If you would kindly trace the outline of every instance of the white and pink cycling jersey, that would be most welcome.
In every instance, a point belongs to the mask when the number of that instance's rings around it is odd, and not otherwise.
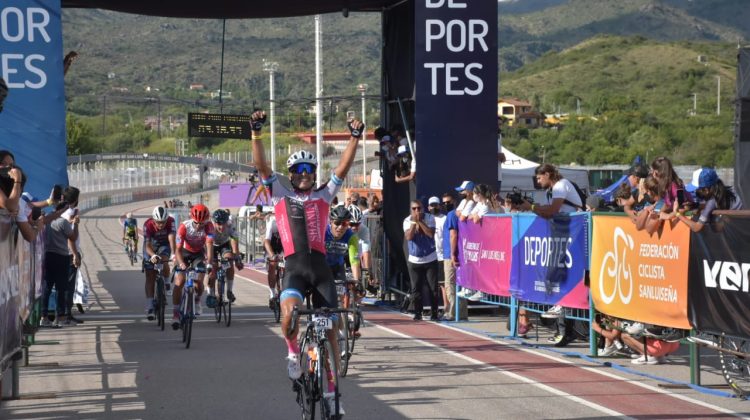
[[[343,182],[333,174],[331,179],[326,185],[319,189],[306,192],[295,191],[282,184],[278,179],[277,174],[273,174],[268,180],[264,180],[265,185],[270,186],[272,195],[271,200],[274,206],[276,223],[286,257],[299,252],[307,252],[316,251],[322,254],[326,254],[325,235],[329,212],[329,204],[340,188]]]
[[[209,222],[199,228],[196,225],[192,220],[187,220],[179,225],[177,232],[176,241],[177,245],[182,244],[182,247],[189,252],[194,253],[200,253],[204,251],[207,237],[213,239],[214,229],[212,223]]]

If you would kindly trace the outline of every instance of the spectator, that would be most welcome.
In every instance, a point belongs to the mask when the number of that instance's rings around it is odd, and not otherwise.
[[[544,189],[546,189],[546,197],[547,201],[545,205],[536,205],[525,201],[520,207],[525,211],[530,211],[544,218],[550,218],[559,213],[569,213],[584,208],[584,204],[572,183],[561,175],[556,167],[550,164],[542,164],[535,170],[537,183]]]
[[[463,181],[461,185],[454,189],[463,197],[456,209],[456,214],[459,218],[460,221],[465,221],[470,214],[475,204],[473,200],[473,191],[475,186],[473,182],[467,180]]]
[[[68,242],[71,264],[69,268],[65,297],[65,307],[66,323],[69,325],[84,323],[72,315],[73,302],[76,288],[77,273],[81,263],[80,240],[78,236],[76,239]],[[61,216],[70,223],[79,218],[79,209],[77,209],[80,192],[76,187],[65,187],[63,194],[63,201],[68,203],[69,208]]]
[[[403,125],[399,124],[395,124],[390,128],[390,133],[394,141],[399,147],[403,146],[409,149],[409,142],[407,137],[405,137],[405,131]]]
[[[641,164],[637,164],[630,167],[627,172],[628,177],[627,180],[627,184],[631,190],[631,194],[637,203],[641,202],[645,193],[643,186],[644,181],[648,177],[649,173],[648,167]]]
[[[359,201],[360,195],[358,192],[351,192],[346,199],[346,207],[349,208],[352,204],[357,205],[358,201]]]
[[[53,326],[57,328],[69,323],[65,318],[66,298],[69,269],[72,263],[77,266],[80,262],[73,262],[69,250],[69,244],[78,238],[78,229],[79,219],[76,215],[71,222],[62,217],[55,219],[45,231],[45,250],[44,265],[45,287],[42,300],[41,327],[48,327]],[[56,316],[54,325],[48,320],[48,307],[50,295],[53,287],[57,289]],[[57,211],[68,204],[62,203],[58,205]]]
[[[504,213],[503,209],[499,206],[489,185],[485,184],[479,184],[474,187],[473,193],[473,197],[476,203],[469,215],[468,219],[469,219],[475,223],[479,223],[484,215],[488,213]]]
[[[653,234],[661,226],[662,222],[661,214],[664,207],[664,200],[659,198],[659,182],[655,177],[649,176],[644,182],[643,186],[644,190],[643,209],[637,213],[635,222],[637,230],[646,230],[649,234]]]
[[[423,307],[422,296],[422,289],[425,281],[430,289],[431,297],[431,320],[435,321],[439,320],[438,315],[437,257],[434,239],[435,220],[432,215],[424,213],[421,202],[414,199],[411,203],[411,214],[404,219],[403,226],[405,238],[408,242],[408,267],[411,284],[410,293],[414,310],[414,320],[421,320]]]
[[[31,242],[35,240],[38,230],[43,226],[44,218],[39,217],[33,225],[29,223],[29,216],[32,212],[27,206],[25,200],[20,200],[18,209],[15,215],[14,219],[22,236],[26,241]],[[10,177],[9,173],[12,169],[9,167],[2,167],[0,170],[0,195],[6,196],[10,196],[12,191],[16,185],[15,180]],[[22,189],[27,179],[19,167],[12,170],[21,171],[21,182],[20,187]]]
[[[366,214],[368,210],[368,201],[366,197],[360,197],[356,204],[359,209],[364,213],[362,214]]]
[[[0,162],[2,165],[0,168],[4,169],[3,175],[11,181],[13,182],[9,191],[0,193],[0,208],[4,208],[14,215],[19,211],[19,204],[22,192],[23,178],[23,174],[21,170],[14,166],[14,158],[13,154],[5,150],[0,150]]]
[[[444,224],[446,217],[441,208],[441,201],[437,196],[429,197],[428,204],[429,213],[435,218],[435,227],[434,236],[438,265],[438,285],[443,291],[442,295],[444,296],[443,301],[445,305],[444,310],[444,314],[447,310],[447,299],[446,290],[443,285],[445,284],[444,262],[444,258],[442,250]]]
[[[374,132],[375,137],[379,140],[380,146],[380,150],[375,153],[376,155],[380,157],[381,167],[380,165],[381,174],[385,172],[386,164],[388,168],[393,169],[397,161],[397,151],[398,145],[389,134],[387,129],[381,127],[377,127]]]
[[[366,214],[371,214],[380,215],[382,211],[381,203],[380,198],[376,195],[374,195],[370,201],[370,205]]]
[[[456,270],[459,265],[458,254],[458,231],[459,221],[455,207],[455,199],[449,192],[442,195],[442,201],[446,217],[443,226],[443,234],[442,243],[440,248],[443,254],[444,278],[445,279],[444,286],[446,293],[446,302],[445,317],[450,320],[455,319],[456,299]],[[463,299],[458,299],[459,311],[459,320],[468,320],[468,315],[467,302]]]
[[[571,213],[585,206],[572,183],[561,175],[555,166],[550,164],[543,164],[536,168],[536,181],[546,192],[546,204],[542,205],[532,204],[525,200],[520,206],[525,212],[529,210],[541,217],[551,218],[560,213]],[[554,304],[547,312],[541,315],[546,318],[557,318],[557,333],[549,341],[557,347],[563,347],[576,338],[573,328],[573,322],[565,319],[563,306]]]
[[[634,191],[628,183],[623,183],[614,191],[613,198],[617,206],[622,208],[623,212],[625,212],[631,220],[635,223],[637,219],[637,214],[634,208],[636,204],[636,198],[632,195]]]
[[[712,221],[712,213],[716,210],[741,210],[743,206],[741,199],[735,194],[731,187],[725,186],[721,179],[720,180],[714,169],[705,167],[694,171],[691,183],[685,187],[687,191],[693,193],[706,203],[699,213],[693,218],[689,218],[685,216],[681,209],[676,212],[676,217],[681,221],[688,225],[693,232],[698,232],[702,230],[704,225]]]
[[[395,182],[400,183],[408,182],[414,180],[416,173],[416,161],[413,159],[411,154],[406,146],[399,146],[398,151],[398,160],[396,168]]]
[[[664,207],[660,212],[667,213],[671,213],[675,212],[687,202],[693,203],[693,197],[684,190],[684,185],[681,179],[677,175],[670,160],[665,157],[658,157],[651,163],[652,175],[658,182],[658,197],[664,200]]]

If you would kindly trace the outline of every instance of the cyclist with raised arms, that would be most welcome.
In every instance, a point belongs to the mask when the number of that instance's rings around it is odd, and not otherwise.
[[[209,254],[208,261],[209,266],[218,266],[218,263],[213,265],[214,260],[219,261],[222,256],[228,261],[232,261],[238,270],[242,270],[243,266],[238,246],[238,235],[235,228],[229,221],[230,214],[225,210],[219,209],[214,211],[212,215],[213,229],[213,237],[209,237],[208,240],[213,243],[213,253]],[[216,270],[212,270],[209,277],[208,294],[206,299],[206,303],[209,308],[215,308],[217,301],[215,294]],[[226,280],[226,287],[227,299],[233,303],[236,299],[233,293],[234,267],[230,266],[225,272]]]
[[[132,239],[134,248],[137,253],[138,245],[137,220],[133,216],[132,212],[128,212],[125,216],[123,223],[123,244],[126,244],[128,239]],[[126,250],[127,252],[127,245]]]
[[[146,280],[145,288],[147,303],[147,316],[148,320],[154,320],[154,304],[155,286],[157,273],[154,269],[154,264],[161,262],[164,263],[168,261],[171,255],[175,254],[176,246],[175,241],[176,233],[175,222],[173,218],[169,216],[165,208],[161,206],[158,206],[153,209],[152,216],[143,224],[144,246],[143,262]],[[162,273],[163,278],[169,279],[169,264],[163,264]]]
[[[269,307],[273,308],[273,300],[277,297],[276,282],[277,270],[279,262],[279,256],[283,255],[283,248],[274,216],[272,216],[267,223],[264,246],[267,256],[267,277],[269,289]]]
[[[304,150],[293,153],[287,160],[288,182],[282,183],[282,176],[274,173],[266,161],[263,146],[260,140],[261,129],[266,117],[263,111],[255,111],[251,118],[253,158],[264,184],[271,189],[271,200],[275,208],[276,223],[281,239],[286,262],[285,267],[284,287],[281,297],[282,320],[281,327],[288,350],[288,374],[291,379],[298,379],[301,375],[297,337],[299,325],[291,326],[291,316],[295,306],[302,307],[305,292],[311,291],[313,307],[338,307],[335,285],[332,274],[326,261],[325,236],[326,224],[330,203],[339,190],[353,162],[364,127],[363,123],[355,119],[347,122],[351,135],[340,161],[331,175],[331,179],[320,188],[315,189],[317,161],[313,154]],[[340,356],[335,331],[330,329],[328,333],[338,365]],[[329,407],[334,397],[332,392],[333,384],[329,383],[329,391],[324,396]],[[340,414],[344,413],[339,402]]]
[[[185,271],[194,263],[198,276],[195,282],[195,316],[200,315],[202,311],[200,301],[203,291],[203,280],[205,276],[206,267],[204,260],[206,254],[212,255],[213,249],[213,227],[209,220],[209,210],[204,204],[195,204],[190,210],[190,219],[185,221],[178,227],[176,239],[176,262],[174,283],[173,302],[174,306],[172,328],[175,330],[179,329],[180,321],[179,307],[182,294],[182,288],[185,281]]]

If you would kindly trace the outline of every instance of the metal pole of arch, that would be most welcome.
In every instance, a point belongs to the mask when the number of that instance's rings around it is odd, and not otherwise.
[[[361,119],[362,123],[365,124],[365,128],[362,134],[362,151],[363,159],[362,157],[363,167],[363,178],[362,183],[365,188],[367,187],[367,165],[366,161],[367,157],[366,152],[366,99],[365,97],[368,86],[367,84],[359,84],[357,88],[361,95],[361,106],[362,110]]]
[[[317,186],[320,187],[322,180],[322,144],[323,136],[322,131],[323,127],[322,116],[322,101],[321,97],[323,92],[322,85],[322,68],[321,63],[322,59],[321,32],[321,15],[315,15],[315,81],[316,103],[316,151],[317,165],[316,174]]]
[[[274,76],[278,68],[278,63],[269,61],[263,60],[264,66],[264,70],[269,72],[270,105],[270,124],[271,146],[271,167],[274,172],[276,169],[276,148],[275,125],[275,99],[274,101],[275,80]]]

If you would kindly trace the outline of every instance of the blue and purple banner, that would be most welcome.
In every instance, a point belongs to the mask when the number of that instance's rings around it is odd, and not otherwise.
[[[463,287],[499,296],[510,296],[510,287],[511,269],[513,261],[512,245],[513,227],[513,217],[503,215],[493,216],[487,215],[482,218],[481,225],[470,221],[460,222],[459,229],[459,256],[460,266],[457,272],[457,284]]]
[[[271,205],[270,196],[270,191],[259,182],[254,184],[248,183],[223,183],[219,185],[219,206],[223,208],[264,205]]]
[[[511,292],[516,299],[543,304],[558,304],[566,307],[585,309],[589,308],[588,297],[588,289],[584,284],[585,271],[588,266],[587,246],[588,242],[587,226],[589,214],[558,215],[553,219],[547,219],[531,214],[516,214],[516,227],[513,232],[513,253],[514,267],[511,277]]]
[[[0,4],[0,76],[7,82],[9,93],[0,116],[0,149],[10,150],[15,156],[16,162],[26,173],[28,180],[25,190],[37,197],[48,197],[54,184],[67,184],[67,153],[66,142],[61,11],[61,0],[38,1],[28,0],[3,0]]]

